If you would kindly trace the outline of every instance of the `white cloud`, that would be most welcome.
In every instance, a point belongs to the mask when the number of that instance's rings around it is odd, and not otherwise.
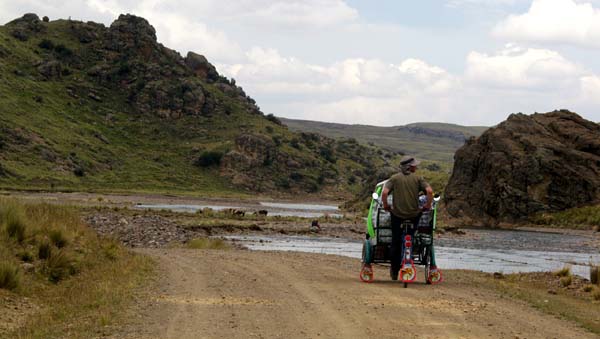
[[[528,0],[446,0],[446,6],[451,7],[458,7],[470,5],[479,6],[498,6],[513,5],[521,2],[530,1]]]
[[[492,32],[495,36],[516,41],[548,42],[570,44],[595,48],[600,48],[600,10],[595,8],[590,2],[581,3],[573,0],[534,0],[527,13],[516,15],[511,15],[497,25]]]
[[[546,90],[550,88],[563,88],[572,86],[574,81],[578,81],[578,77],[583,73],[583,68],[567,60],[557,52],[545,49],[523,49],[509,44],[505,49],[494,55],[472,52],[467,57],[466,78],[470,81],[487,85],[492,87],[515,88],[538,90]]]

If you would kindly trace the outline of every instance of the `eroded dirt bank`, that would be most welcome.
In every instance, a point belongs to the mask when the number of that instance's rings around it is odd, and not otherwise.
[[[460,272],[450,272],[445,283],[433,287],[415,283],[405,290],[400,283],[389,281],[385,268],[376,267],[376,282],[371,284],[360,283],[357,277],[360,264],[358,260],[335,256],[292,253],[256,252],[241,250],[217,251],[211,250],[159,249],[145,249],[140,251],[156,259],[162,272],[156,291],[150,293],[151,305],[140,314],[142,321],[123,332],[122,336],[129,338],[374,338],[595,338],[596,336],[567,322],[544,314],[522,303],[503,297],[492,290],[470,284],[459,278]]]

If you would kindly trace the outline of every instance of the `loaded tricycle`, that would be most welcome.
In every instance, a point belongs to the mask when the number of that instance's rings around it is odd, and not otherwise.
[[[424,266],[426,284],[434,284],[442,281],[442,275],[435,262],[434,241],[437,213],[437,206],[440,199],[440,195],[435,195],[431,209],[422,211],[417,228],[414,232],[414,236],[409,235],[415,226],[412,222],[406,221],[401,224],[404,237],[402,241],[402,254],[400,270],[398,278],[406,288],[409,283],[415,282],[417,274],[415,264]],[[374,282],[373,264],[391,264],[392,227],[390,213],[383,208],[382,197],[382,191],[386,181],[377,184],[373,194],[367,218],[367,226],[366,239],[363,244],[362,253],[362,268],[360,274],[361,282]],[[424,205],[427,197],[423,196],[419,199],[420,207]],[[390,204],[392,198],[390,193],[388,200]]]

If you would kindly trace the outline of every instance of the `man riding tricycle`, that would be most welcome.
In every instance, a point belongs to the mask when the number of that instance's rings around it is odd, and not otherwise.
[[[419,163],[414,157],[404,156],[401,161],[401,172],[384,181],[377,184],[373,194],[367,219],[367,228],[366,239],[363,245],[362,258],[363,264],[360,275],[360,279],[365,282],[372,282],[374,278],[372,263],[390,263],[390,276],[392,280],[399,280],[404,283],[404,287],[416,280],[416,269],[415,264],[424,266],[426,283],[431,285],[442,281],[441,271],[436,267],[433,239],[435,229],[439,196],[434,197],[432,189],[423,178],[415,174],[416,168]]]

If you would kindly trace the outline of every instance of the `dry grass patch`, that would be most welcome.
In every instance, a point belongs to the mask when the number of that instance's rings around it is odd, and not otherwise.
[[[113,240],[100,238],[95,232],[82,223],[78,210],[70,207],[42,204],[23,203],[15,200],[0,198],[0,222],[3,226],[0,233],[0,287],[12,290],[11,298],[22,301],[26,297],[40,308],[26,316],[24,321],[7,327],[9,332],[0,332],[0,337],[17,338],[85,338],[110,336],[116,329],[110,326],[119,324],[132,299],[134,288],[142,285],[153,269],[150,259],[131,253]],[[10,223],[22,225],[12,229],[23,229],[22,237],[7,228]],[[30,269],[19,271],[19,262],[27,262]]]

